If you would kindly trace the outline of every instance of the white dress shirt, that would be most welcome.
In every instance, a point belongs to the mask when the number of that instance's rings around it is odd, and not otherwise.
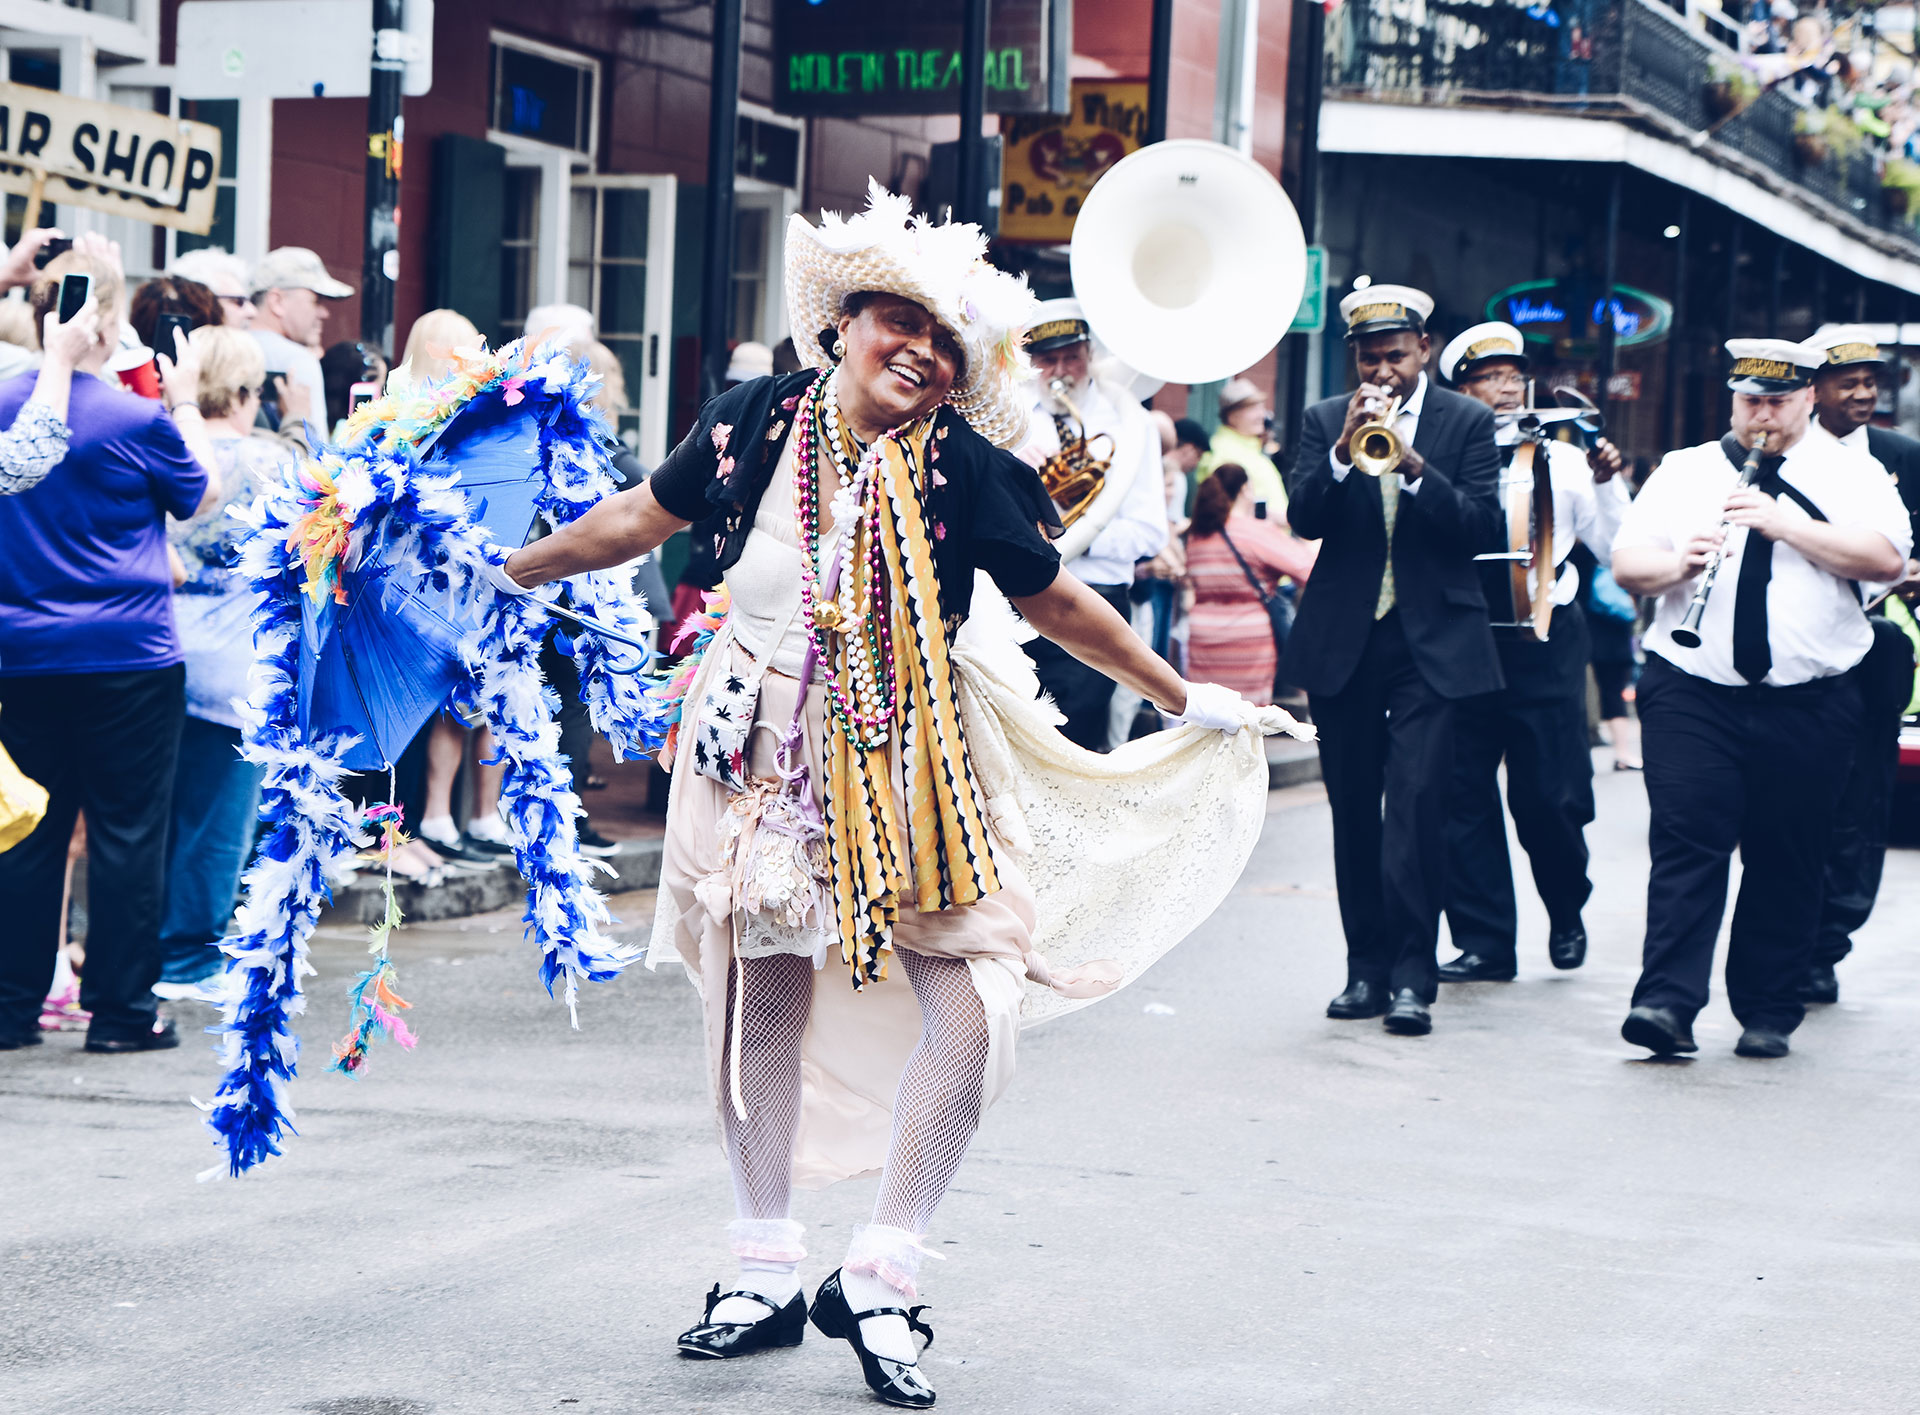
[[[1159,439],[1144,410],[1135,406],[1128,412],[1115,405],[1097,380],[1072,396],[1084,420],[1084,434],[1090,439],[1105,431],[1114,439],[1116,454],[1128,444],[1119,432],[1122,419],[1135,414],[1148,425],[1131,440],[1138,449],[1139,465],[1115,516],[1094,539],[1083,554],[1068,562],[1065,568],[1087,584],[1101,586],[1132,585],[1136,560],[1152,558],[1165,548],[1170,535]],[[1032,400],[1028,446],[1044,456],[1058,452],[1060,444],[1052,400],[1041,393]]]
[[[1405,400],[1397,414],[1393,426],[1403,445],[1410,449],[1415,439],[1428,385],[1427,377],[1423,371],[1419,377],[1413,394]],[[1335,448],[1329,447],[1329,460],[1335,482],[1343,482],[1352,469],[1351,465],[1342,463],[1335,454]],[[1393,473],[1400,480],[1400,490],[1404,493],[1417,494],[1420,484],[1418,480],[1409,482],[1397,473]]]
[[[1859,662],[1872,642],[1871,630],[1850,583],[1807,560],[1785,542],[1774,543],[1767,606],[1772,668],[1763,682],[1770,686],[1789,686],[1845,672]],[[1724,504],[1739,478],[1717,441],[1668,453],[1631,505],[1614,541],[1614,551],[1635,546],[1677,550],[1692,536],[1710,533],[1722,524]],[[1893,482],[1876,461],[1831,437],[1806,435],[1788,449],[1780,470],[1782,478],[1809,498],[1836,527],[1870,529],[1884,536],[1905,559],[1913,547],[1910,522]],[[1750,532],[1734,527],[1727,534],[1724,560],[1702,620],[1700,648],[1688,650],[1673,643],[1671,633],[1682,621],[1699,577],[1691,577],[1660,596],[1645,646],[1689,674],[1731,687],[1747,685],[1733,664],[1732,636],[1740,563]],[[1807,513],[1788,496],[1779,497],[1784,514],[1804,518]],[[1860,589],[1869,601],[1881,587],[1862,583]]]

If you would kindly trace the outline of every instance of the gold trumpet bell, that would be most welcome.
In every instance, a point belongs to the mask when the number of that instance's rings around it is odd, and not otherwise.
[[[1349,440],[1348,447],[1351,464],[1357,470],[1369,476],[1379,477],[1395,471],[1405,456],[1405,447],[1394,426],[1403,400],[1396,396],[1379,417],[1358,427]]]

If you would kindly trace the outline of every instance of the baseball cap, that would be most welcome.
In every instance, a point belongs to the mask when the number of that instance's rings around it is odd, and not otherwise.
[[[331,277],[319,256],[309,248],[290,246],[272,249],[254,268],[250,282],[251,291],[256,294],[277,289],[307,289],[325,298],[342,299],[354,295],[354,287]]]

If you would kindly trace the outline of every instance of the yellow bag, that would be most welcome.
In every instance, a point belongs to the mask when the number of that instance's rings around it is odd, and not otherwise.
[[[32,833],[44,816],[48,802],[48,794],[45,789],[22,773],[4,747],[0,744],[0,852],[6,851]]]

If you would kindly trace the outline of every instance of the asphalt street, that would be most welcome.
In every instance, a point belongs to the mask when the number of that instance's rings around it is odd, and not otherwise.
[[[1119,998],[1028,1033],[1013,1093],[989,1116],[929,1239],[948,1257],[924,1282],[938,1339],[925,1358],[945,1410],[976,1412],[1498,1412],[1502,1415],[1646,1415],[1650,1412],[1853,1415],[1920,1410],[1919,1124],[1920,854],[1895,851],[1877,913],[1842,972],[1843,1001],[1812,1016],[1780,1063],[1735,1059],[1736,1026],[1720,998],[1699,1021],[1697,1060],[1652,1064],[1616,1037],[1638,958],[1644,894],[1644,796],[1637,776],[1601,774],[1589,965],[1558,975],[1545,962],[1545,918],[1525,889],[1521,980],[1443,989],[1432,1036],[1409,1040],[1321,1014],[1343,977],[1325,801],[1315,786],[1276,791],[1265,837],[1236,894],[1183,946]],[[580,1032],[542,990],[512,913],[406,931],[395,945],[419,1050],[381,1052],[361,1080],[323,1072],[362,939],[343,927],[318,939],[297,1141],[244,1182],[195,1183],[214,1155],[187,1098],[211,1093],[217,1068],[203,1045],[149,1057],[87,1057],[71,1034],[0,1060],[0,1411],[10,1415],[517,1415],[521,1412],[841,1412],[873,1409],[847,1346],[811,1336],[800,1349],[724,1364],[682,1362],[671,1346],[723,1266],[730,1191],[704,1090],[693,995],[677,970],[637,974],[582,994]],[[801,1198],[819,1281],[872,1201],[870,1180]],[[621,897],[629,931],[645,929],[650,897]]]

